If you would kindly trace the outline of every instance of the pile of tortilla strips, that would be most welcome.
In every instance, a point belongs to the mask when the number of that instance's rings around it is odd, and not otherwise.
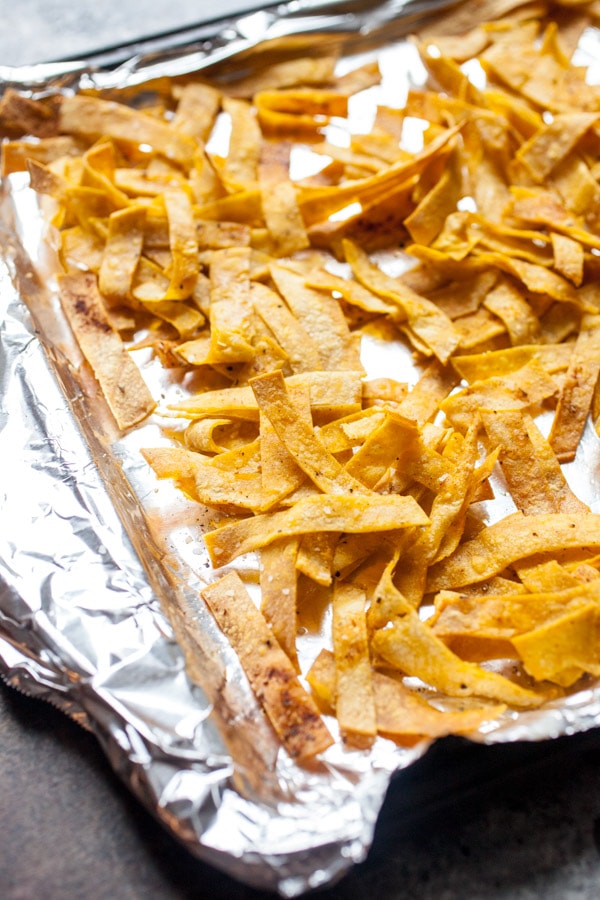
[[[600,89],[572,59],[583,34],[600,16],[600,2],[484,2],[461,4],[409,40],[429,76],[425,87],[410,87],[397,106],[377,102],[381,73],[377,60],[340,73],[337,57],[268,58],[242,78],[160,78],[150,90],[30,97],[8,90],[0,104],[3,176],[28,170],[32,187],[43,199],[64,270],[58,277],[61,307],[120,429],[132,429],[158,408],[131,350],[148,349],[171,376],[194,386],[188,397],[157,410],[171,445],[142,450],[157,477],[173,480],[190,500],[215,512],[204,539],[215,577],[201,595],[238,655],[252,688],[288,754],[303,764],[333,744],[332,714],[347,747],[368,748],[379,734],[408,746],[424,737],[466,733],[563,696],[600,676],[600,516],[572,491],[562,465],[576,461],[584,429],[600,432]],[[367,377],[360,358],[365,337],[410,357],[414,379],[402,379],[390,353],[389,377]],[[322,650],[300,671],[297,633],[324,630]],[[259,553],[260,605],[253,601],[236,559]],[[372,125],[360,132],[351,127],[353,103],[372,97]],[[419,148],[408,148],[405,137],[416,122],[423,136]],[[310,161],[310,175],[294,175],[298,160]],[[498,490],[503,494],[503,514],[491,515]]]

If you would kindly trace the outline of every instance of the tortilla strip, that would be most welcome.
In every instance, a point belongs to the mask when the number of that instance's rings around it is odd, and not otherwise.
[[[575,496],[568,484],[553,449],[540,432],[533,419],[526,413],[520,410],[496,410],[481,410],[481,418],[492,445],[500,445],[500,464],[512,497],[517,507],[526,514],[589,512],[589,507]]]
[[[584,315],[564,382],[560,393],[549,439],[550,444],[560,462],[568,462],[573,460],[591,408],[600,372],[600,315]]]
[[[600,577],[593,582],[580,584],[561,590],[548,590],[543,592],[493,595],[470,597],[451,592],[443,591],[435,597],[436,612],[427,622],[437,635],[444,638],[469,634],[481,638],[510,639],[559,618],[566,612],[588,606],[592,601],[600,605]]]
[[[556,680],[561,683],[577,680],[581,672],[586,672],[596,677],[600,676],[600,605],[595,601],[579,608],[565,610],[563,615],[534,629],[512,639],[512,643],[522,660],[525,669],[530,675],[538,680]]]
[[[300,683],[293,665],[283,651],[265,620],[252,601],[240,577],[232,572],[200,592],[237,655],[254,692],[285,748],[292,758],[302,762],[322,752],[334,742],[326,727],[313,700]]]
[[[296,463],[322,491],[332,494],[367,494],[369,489],[347,473],[339,462],[326,449],[315,434],[312,424],[289,395],[281,372],[272,372],[251,379],[250,383],[260,409],[269,419],[280,440]]]
[[[546,125],[528,141],[520,147],[517,153],[517,158],[524,163],[532,177],[539,182],[543,182],[557,165],[570,153],[584,134],[598,122],[598,113],[578,112],[556,115],[550,124]]]
[[[510,564],[538,553],[558,552],[572,548],[589,548],[593,551],[600,546],[600,517],[592,513],[566,514],[562,513],[525,516],[518,511],[489,526],[475,538],[463,544],[447,559],[431,567],[428,574],[427,591],[434,592],[444,589],[452,589],[478,582],[500,573]]]
[[[313,417],[334,418],[358,412],[361,407],[361,372],[344,372],[335,373],[329,372],[314,372],[297,374],[285,379],[287,385],[305,384],[309,387]],[[201,393],[182,401],[168,405],[167,409],[189,418],[197,418],[204,415],[220,415],[259,421],[259,408],[250,384],[240,387],[235,387]]]
[[[134,274],[142,251],[146,213],[145,207],[131,206],[125,209],[112,213],[109,219],[109,232],[102,258],[99,274],[99,288],[102,296],[112,303],[125,302],[130,295]]]
[[[497,673],[486,670],[474,663],[464,661],[450,650],[419,617],[417,612],[411,610],[382,629],[375,632],[372,641],[373,652],[379,655],[388,663],[410,676],[418,678],[450,696],[455,697],[479,696],[488,698],[520,708],[530,708],[540,706],[544,701],[544,696],[524,688]]]
[[[120,103],[82,94],[62,96],[59,114],[59,127],[62,132],[86,136],[94,138],[104,136],[130,143],[134,141],[139,144],[148,144],[157,152],[183,167],[191,167],[198,145],[194,139],[176,129],[169,123]]]
[[[174,477],[181,487],[185,487],[185,481],[191,481],[188,491],[196,500],[213,508],[227,510],[260,510],[263,501],[262,480],[259,471],[245,472],[233,467],[228,468],[194,451],[176,447],[165,447],[141,450],[143,456],[159,477]],[[249,449],[248,458],[252,455]]]
[[[120,429],[125,430],[140,422],[152,412],[156,404],[138,368],[125,348],[118,334],[113,328],[102,304],[95,275],[84,272],[59,276],[60,302],[82,352],[91,367],[109,407]]]
[[[299,320],[295,317],[279,294],[260,282],[252,282],[250,290],[250,298],[256,311],[264,323],[268,327],[287,356],[293,372],[315,371],[322,368],[318,346]]]
[[[272,264],[269,270],[278,290],[294,314],[317,346],[321,359],[321,367],[330,370],[360,370],[361,364],[357,342],[351,334],[348,325],[337,300],[307,286],[302,276],[280,265]]]
[[[485,721],[491,721],[503,713],[506,707],[502,705],[488,705],[471,709],[442,711],[431,705],[417,693],[406,687],[402,682],[380,672],[374,670],[372,674],[377,730],[380,734],[392,736],[425,736],[433,738],[459,733],[466,733],[476,729]],[[336,705],[336,675],[335,662],[330,651],[322,649],[307,674],[308,682],[319,699],[335,711]]]
[[[225,565],[241,555],[257,550],[280,538],[314,532],[316,522],[321,532],[345,532],[363,534],[371,532],[383,532],[428,523],[428,518],[412,496],[374,495],[321,495],[305,497],[289,509],[270,514],[259,515],[222,526],[205,534],[205,542],[214,569]]]
[[[377,729],[375,705],[366,621],[366,596],[364,591],[349,583],[337,581],[335,585],[332,604],[333,611],[332,630],[334,659],[336,668],[336,712],[343,739],[355,745],[369,746],[375,737]]]
[[[411,330],[420,338],[442,363],[446,362],[459,343],[459,337],[451,320],[429,300],[416,293],[399,279],[393,279],[370,262],[365,252],[353,242],[344,239],[343,245],[345,256],[352,269],[355,276],[360,283],[376,294],[397,304],[399,311],[407,320]]]
[[[260,555],[261,568],[260,573],[261,603],[261,612],[271,627],[277,640],[293,664],[296,670],[300,672],[296,648],[297,620],[297,585],[296,560],[298,549],[298,538],[293,538],[275,542],[262,548]]]

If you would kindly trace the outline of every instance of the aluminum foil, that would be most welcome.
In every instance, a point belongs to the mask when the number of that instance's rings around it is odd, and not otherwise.
[[[430,745],[424,741],[409,749],[380,738],[369,751],[346,751],[338,742],[310,766],[298,767],[280,748],[252,694],[237,659],[197,597],[199,589],[212,578],[187,506],[168,487],[156,485],[138,451],[159,441],[159,416],[124,438],[116,434],[93,385],[81,377],[76,348],[58,316],[52,274],[56,264],[36,201],[23,180],[13,176],[0,192],[0,459],[0,672],[13,686],[54,703],[97,736],[114,768],[130,789],[192,852],[244,882],[291,897],[333,882],[368,853],[378,813],[393,772],[418,760]],[[534,712],[512,713],[469,736],[480,743],[547,739],[600,725],[600,686],[590,683],[586,689]],[[116,79],[115,71],[96,71],[76,63],[42,76],[12,69],[9,81],[48,91],[57,75],[62,90],[97,79]],[[293,26],[289,4],[253,23],[252,45],[272,36],[278,21],[280,33],[307,25],[301,15]],[[181,74],[183,58],[191,71],[200,60],[182,48],[150,62],[152,74]],[[600,512],[600,483],[580,482],[581,465],[573,464],[566,472],[575,490]],[[579,450],[587,471],[600,472],[598,442],[590,429]],[[119,67],[120,85],[149,68],[139,55]],[[410,53],[405,49],[403,78],[419,78]],[[148,382],[158,376],[150,361],[141,361]],[[596,55],[597,40],[587,34],[587,52]],[[392,7],[382,3],[378,25]],[[210,60],[210,49],[205,40],[202,60]],[[217,62],[224,48],[216,41]]]

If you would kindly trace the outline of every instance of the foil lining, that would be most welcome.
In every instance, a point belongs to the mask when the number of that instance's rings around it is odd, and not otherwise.
[[[392,774],[419,759],[430,745],[426,740],[407,750],[380,738],[371,750],[346,752],[338,742],[310,767],[299,767],[281,751],[253,697],[239,663],[198,598],[198,589],[212,577],[176,496],[157,490],[137,449],[160,432],[155,420],[122,439],[116,434],[93,385],[82,381],[71,337],[60,327],[52,279],[54,259],[46,241],[37,204],[26,184],[13,176],[0,192],[0,557],[0,673],[13,686],[54,703],[97,736],[110,762],[128,787],[193,853],[244,882],[291,897],[335,881],[368,853],[378,815]],[[600,687],[591,682],[587,688],[533,712],[511,713],[468,737],[483,744],[552,738],[600,726]],[[582,482],[577,461],[566,472],[575,491],[600,512],[600,480]],[[580,453],[587,471],[600,472],[600,449],[591,428],[584,436]],[[178,56],[152,61],[152,74],[181,74]],[[146,69],[139,55],[119,68],[122,86],[130,75]],[[19,83],[57,89],[57,82],[26,72]],[[116,76],[77,66],[76,80]],[[597,38],[587,34],[587,59],[599,56]],[[282,31],[290,32],[289,5],[281,7]],[[169,525],[170,552],[165,551],[164,523]],[[406,53],[404,78],[415,76]],[[400,7],[423,13],[423,4],[404,4]],[[258,46],[262,35],[257,25],[251,39]],[[155,375],[150,363],[144,373],[150,382]],[[63,90],[64,72],[53,72]]]

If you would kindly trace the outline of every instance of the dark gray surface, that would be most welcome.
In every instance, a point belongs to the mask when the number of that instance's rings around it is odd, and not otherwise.
[[[421,762],[395,780],[381,815],[372,854],[339,884],[317,896],[332,900],[379,897],[383,900],[490,898],[569,900],[600,897],[600,731],[539,745],[481,748],[458,741],[440,742]],[[191,857],[135,801],[109,767],[94,737],[51,707],[0,685],[0,897],[4,900],[180,900],[195,898],[251,900],[265,895],[237,883]],[[195,19],[255,5],[247,0],[221,0],[217,7],[197,0],[153,0],[80,0],[0,0],[0,63],[16,64],[66,56],[194,23]]]
[[[511,900],[585,898],[600,897],[600,731],[540,744],[484,748],[453,739],[436,744],[425,758],[395,780],[383,809],[370,857],[337,885],[316,895],[324,900],[413,900],[466,900],[470,898],[507,898]],[[247,888],[190,856],[138,805],[110,769],[93,736],[42,701],[27,698],[0,683],[0,809],[3,817],[0,844],[0,896],[5,900],[190,900],[255,900],[267,894]]]

